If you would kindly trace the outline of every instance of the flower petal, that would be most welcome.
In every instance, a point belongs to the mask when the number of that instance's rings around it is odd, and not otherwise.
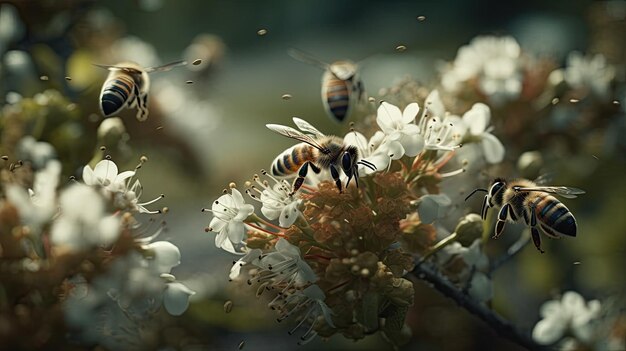
[[[113,162],[109,160],[102,160],[96,165],[94,169],[94,173],[96,177],[104,180],[105,179],[109,181],[108,183],[113,182],[118,173],[118,169],[117,165]],[[109,184],[104,184],[107,185]]]
[[[83,182],[87,185],[91,186],[96,185],[96,178],[93,171],[90,166],[89,167],[88,165],[83,168],[82,177]]]
[[[154,252],[154,262],[157,266],[157,270],[161,273],[169,273],[173,267],[178,266],[180,263],[181,254],[179,248],[175,245],[167,241],[159,241],[148,244],[145,248]]]
[[[405,108],[402,115],[402,121],[404,124],[408,124],[414,121],[420,109],[418,104],[416,103],[412,103],[405,107]]]
[[[436,116],[443,118],[445,115],[445,109],[443,103],[440,98],[438,90],[433,90],[427,97],[425,101],[425,106],[422,118],[426,118]]]
[[[279,225],[283,228],[288,228],[295,222],[298,217],[298,209],[299,201],[295,201],[284,207],[280,214]]]
[[[547,345],[552,344],[561,339],[565,331],[565,325],[554,320],[550,319],[543,319],[536,324],[532,332],[532,338],[538,343],[543,345]]]
[[[245,204],[242,194],[235,188],[232,188],[231,191],[233,201],[235,206],[240,207]]]
[[[396,124],[401,121],[402,117],[402,113],[398,107],[394,105],[390,104],[386,102],[382,102],[379,107],[377,113],[377,122],[380,128],[387,134],[395,130]]]
[[[177,282],[171,282],[173,283],[168,283],[165,289],[163,297],[163,303],[165,308],[170,315],[178,316],[184,313],[188,307],[189,303],[189,298],[196,293],[181,283]]]
[[[482,133],[482,144],[485,157],[488,163],[494,164],[502,161],[505,153],[505,149],[501,142],[493,135],[489,133]]]
[[[405,135],[399,140],[405,150],[405,154],[410,157],[413,157],[419,154],[423,150],[424,146],[424,140],[421,135],[417,134],[413,135]]]

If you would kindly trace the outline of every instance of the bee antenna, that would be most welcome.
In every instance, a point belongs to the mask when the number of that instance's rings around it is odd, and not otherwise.
[[[488,190],[482,188],[478,188],[476,189],[469,194],[465,199],[466,202],[472,195],[473,195],[477,192],[480,191],[488,193]]]

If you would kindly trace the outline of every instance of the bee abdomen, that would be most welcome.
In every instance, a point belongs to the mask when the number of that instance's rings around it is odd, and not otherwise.
[[[298,144],[285,151],[274,160],[271,170],[273,175],[278,176],[286,176],[297,172],[302,164],[312,159],[311,153],[308,146]]]
[[[131,96],[132,94],[134,83],[131,78],[122,75],[113,78],[109,80],[104,84],[101,96],[101,108],[105,116],[109,116],[115,113],[121,109]]]
[[[571,236],[576,236],[577,227],[575,219],[567,207],[555,198],[552,196],[547,196],[536,203],[536,213],[540,221],[544,223],[548,227],[560,234]]]
[[[347,115],[350,105],[350,92],[348,88],[348,82],[332,77],[325,82],[325,94],[324,98],[326,102],[329,111],[338,121],[343,121]]]

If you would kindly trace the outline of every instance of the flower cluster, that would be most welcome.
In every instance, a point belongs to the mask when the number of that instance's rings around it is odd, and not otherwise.
[[[2,281],[12,287],[4,298],[17,299],[28,305],[33,316],[49,314],[47,319],[62,318],[65,322],[50,325],[66,325],[71,329],[75,339],[88,343],[96,342],[114,349],[124,348],[132,342],[143,343],[141,336],[128,331],[143,327],[162,307],[172,315],[180,315],[187,309],[189,298],[194,293],[172,275],[171,270],[180,263],[180,250],[169,241],[154,241],[164,228],[157,218],[150,216],[148,224],[142,224],[138,215],[143,214],[157,214],[163,211],[148,211],[140,201],[141,187],[139,180],[131,181],[137,170],[118,173],[118,166],[109,159],[101,160],[94,168],[84,166],[82,181],[70,180],[69,184],[59,189],[62,166],[56,159],[48,159],[35,169],[36,163],[19,161],[1,170],[3,199],[0,203],[2,262],[0,270]],[[13,345],[27,347],[29,341],[3,338]],[[2,314],[4,318],[14,318],[12,310]],[[25,299],[20,289],[34,292]],[[36,341],[43,345],[52,341],[43,339]],[[33,143],[27,139],[17,145]],[[11,265],[5,260],[10,257]],[[36,317],[32,323],[39,323]],[[141,165],[147,160],[142,158]]]
[[[234,184],[205,211],[214,214],[206,231],[215,232],[215,245],[233,254],[244,254],[234,264],[229,278],[237,282],[247,270],[247,283],[256,286],[258,296],[270,294],[268,306],[278,312],[280,321],[293,316],[297,324],[290,334],[305,326],[300,343],[308,342],[316,335],[327,337],[339,333],[355,341],[379,330],[395,343],[402,343],[406,335],[405,317],[414,299],[413,283],[403,276],[414,268],[414,255],[424,255],[424,260],[437,251],[435,229],[431,223],[446,216],[450,202],[446,195],[439,193],[439,185],[443,179],[462,174],[463,168],[445,173],[440,170],[455,157],[455,152],[462,145],[479,145],[479,156],[489,162],[500,162],[505,149],[488,127],[490,112],[485,104],[477,104],[461,118],[447,113],[437,91],[433,91],[424,102],[427,107],[420,113],[419,103],[411,103],[402,110],[389,102],[381,102],[376,117],[378,128],[369,139],[359,132],[352,130],[343,139],[344,144],[357,148],[360,162],[375,167],[367,167],[359,163],[360,187],[352,186],[340,193],[333,182],[324,179],[324,173],[316,180],[308,179],[298,192],[293,193],[291,184],[283,179],[278,179],[264,171],[246,183],[246,195],[261,204],[261,218]],[[485,302],[491,298],[490,283],[482,271],[484,259],[478,240],[471,248],[449,253],[447,257],[464,257],[466,273],[447,273],[461,285],[466,279],[471,281],[470,294]],[[320,132],[305,121],[294,118],[296,125],[305,133],[313,137]],[[340,181],[347,182],[344,174]]]

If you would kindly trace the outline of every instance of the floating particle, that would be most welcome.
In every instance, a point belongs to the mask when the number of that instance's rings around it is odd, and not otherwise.
[[[67,77],[66,75],[65,80],[70,81],[72,80],[72,78],[68,76]]]
[[[290,94],[283,94],[281,98],[284,100],[290,100],[292,97],[292,95]]]
[[[239,344],[238,347],[239,350],[242,350],[243,349],[245,345],[245,341],[242,340]]]
[[[193,61],[192,64],[192,65],[196,66],[201,64],[202,62],[202,60],[201,59],[197,59]]]
[[[572,263],[575,265],[579,265],[582,263],[580,261],[576,261]]]
[[[232,310],[233,306],[233,302],[230,300],[229,300],[225,302],[223,308],[225,313],[230,313]]]
[[[187,83],[185,84],[189,84],[188,85],[195,83],[193,81],[189,80],[185,82]]]
[[[49,77],[45,75],[41,75],[43,76],[40,76],[40,80],[44,81],[48,81],[49,79]]]
[[[426,20],[426,16],[421,15],[417,17],[417,20],[421,22],[425,20]]]
[[[574,98],[572,98],[568,101],[570,101],[570,103],[577,103],[581,100]]]
[[[557,97],[553,98],[551,102],[552,104],[553,105],[559,104],[557,103],[560,101],[559,98],[555,98]]]
[[[267,29],[260,29],[257,31],[257,35],[262,36],[266,35],[268,33]]]
[[[5,155],[4,155],[0,157],[1,159],[6,161],[7,159],[8,161],[9,157]]]
[[[155,128],[157,129],[155,130],[159,131],[163,129],[165,127],[161,126],[159,126]]]
[[[615,105],[620,105],[620,102],[618,100],[614,100],[611,102]]]
[[[369,102],[374,103],[376,102],[375,98],[373,97],[369,97],[368,100]]]
[[[407,49],[405,45],[398,45],[395,49],[397,50],[395,51],[401,52],[405,51]]]
[[[593,158],[597,160],[599,160],[599,159],[596,155],[592,155]]]

